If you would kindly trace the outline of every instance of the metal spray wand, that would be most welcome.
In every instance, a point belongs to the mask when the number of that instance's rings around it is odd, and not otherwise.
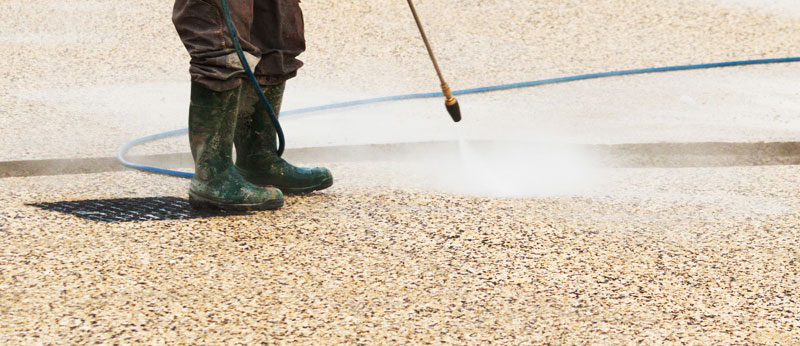
[[[441,84],[442,91],[445,97],[445,104],[447,110],[454,122],[459,122],[461,119],[461,114],[458,102],[453,95],[449,86],[445,81],[429,42],[426,35],[412,0],[407,0],[410,8],[428,52]]]

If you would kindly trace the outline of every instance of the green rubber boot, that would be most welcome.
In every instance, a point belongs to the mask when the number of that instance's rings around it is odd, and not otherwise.
[[[330,171],[325,168],[303,168],[292,165],[277,155],[276,130],[271,121],[265,105],[259,101],[256,90],[251,87],[243,87],[239,114],[234,141],[237,153],[236,168],[249,182],[261,186],[273,186],[278,188],[286,194],[301,194],[324,189],[333,185],[333,178]],[[279,114],[284,90],[285,82],[278,85],[261,87],[276,114]]]
[[[232,144],[236,125],[239,99],[242,87],[222,92],[215,92],[193,82],[191,89],[191,102],[189,114],[189,135],[192,154],[195,162],[195,174],[190,183],[189,198],[191,206],[198,209],[215,208],[230,210],[258,210],[279,209],[283,204],[283,196],[280,190],[256,186],[246,181],[236,170],[232,161]]]

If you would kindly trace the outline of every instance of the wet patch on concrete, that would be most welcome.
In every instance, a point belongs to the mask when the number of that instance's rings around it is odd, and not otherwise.
[[[518,151],[525,148],[534,148],[542,150],[552,147],[583,153],[599,166],[635,168],[656,167],[662,168],[791,165],[800,165],[800,142],[764,142],[742,143],[720,142],[655,143],[601,144],[576,144],[556,145],[531,143],[515,141],[472,140],[467,142],[471,148],[485,148],[494,152],[506,150]],[[302,162],[340,162],[436,160],[457,158],[460,150],[458,141],[432,141],[427,142],[351,145],[287,149],[285,156],[289,161]],[[95,173],[126,170],[115,157],[99,157],[101,158],[6,161],[0,162],[0,178]],[[143,155],[129,158],[130,162],[171,169],[193,167],[193,161],[190,153],[175,153],[173,154]]]
[[[534,151],[563,150],[582,153],[594,162],[603,167],[632,168],[659,167],[663,168],[694,167],[713,167],[791,165],[800,164],[800,142],[765,142],[743,143],[719,142],[657,143],[599,144],[545,144],[516,141],[472,140],[464,142],[472,149],[492,153]],[[296,161],[309,162],[321,161],[328,162],[392,161],[457,159],[460,151],[459,142],[454,141],[403,143],[321,147],[287,150],[287,156]],[[523,155],[518,160],[526,160]]]
[[[77,174],[87,174],[118,171],[126,170],[116,157],[98,157],[96,158],[58,159],[34,160],[6,161],[0,161],[0,178]],[[193,162],[190,154],[176,153],[178,154],[166,154],[135,156],[130,158],[130,160],[148,165],[171,168],[186,167],[191,167]]]

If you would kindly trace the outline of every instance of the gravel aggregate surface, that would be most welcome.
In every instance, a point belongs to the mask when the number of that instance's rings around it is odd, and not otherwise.
[[[0,147],[11,149],[0,152],[0,160],[71,158],[110,156],[127,140],[185,126],[188,103],[188,57],[170,22],[172,1],[106,0],[56,2],[41,0],[8,0],[0,3],[0,11],[8,14],[0,24],[0,58],[4,62],[0,80]],[[756,11],[735,1],[714,2],[669,0],[647,1],[526,1],[484,0],[427,1],[417,4],[448,81],[455,89],[608,70],[742,59],[800,55],[800,17],[797,4],[783,3],[783,10]],[[554,133],[566,141],[616,142],[650,140],[699,141],[721,138],[740,140],[785,140],[787,131],[796,131],[797,97],[797,64],[596,81],[464,98],[464,133],[475,138],[491,137],[496,127],[518,136],[533,128],[532,136]],[[437,90],[439,86],[404,1],[347,2],[327,0],[304,2],[308,44],[300,76],[289,83],[285,109],[364,97]],[[330,113],[306,118],[325,130],[336,121],[340,130],[322,134],[302,127],[308,122],[287,123],[290,144],[295,147],[380,141],[389,142],[455,136],[438,99]],[[171,142],[160,142],[145,150],[151,153],[186,152],[185,137]],[[711,131],[706,124],[743,118],[759,117],[758,124],[740,120],[738,130],[723,128]],[[614,123],[630,125],[634,130],[621,132]],[[598,100],[609,100],[606,107],[598,106]],[[662,98],[658,90],[676,97]],[[767,106],[757,101],[771,98]],[[660,131],[650,131],[654,121]]]
[[[312,162],[332,168],[337,182],[330,190],[301,197],[289,196],[283,210],[240,214],[201,214],[189,210],[185,198],[189,181],[129,171],[98,174],[0,178],[0,345],[99,344],[197,345],[316,344],[670,344],[800,345],[800,188],[800,165],[687,168],[599,168],[583,161],[582,153],[533,153],[534,161],[515,164],[513,155],[470,163],[475,170],[497,168],[494,175],[444,169],[442,162]],[[3,0],[0,27],[0,132],[0,161],[110,156],[129,139],[185,126],[188,103],[188,58],[170,22],[172,2],[164,0]],[[800,69],[796,63],[638,76],[461,97],[466,120],[454,127],[437,100],[420,100],[297,117],[284,123],[292,147],[462,139],[493,139],[596,144],[719,141],[735,142],[796,141],[800,128]],[[446,75],[454,89],[627,68],[800,55],[800,3],[795,1],[561,0],[417,0],[417,6]],[[380,95],[435,90],[439,87],[404,1],[365,1],[304,0],[309,50],[301,57],[307,64],[288,87],[285,109]],[[186,152],[184,137],[144,145],[132,154]],[[486,197],[492,189],[507,187],[524,191],[520,198]]]
[[[484,344],[737,344],[791,345],[800,343],[800,266],[796,241],[800,235],[799,166],[668,169],[613,169],[594,172],[602,179],[582,193],[531,199],[476,198],[426,190],[403,165],[388,163],[329,164],[339,179],[331,190],[305,197],[289,197],[283,209],[273,212],[142,222],[101,222],[33,207],[32,203],[144,197],[143,206],[166,196],[185,196],[187,181],[132,172],[87,175],[0,179],[0,344],[81,344],[88,343],[183,344],[408,344],[431,343]]]

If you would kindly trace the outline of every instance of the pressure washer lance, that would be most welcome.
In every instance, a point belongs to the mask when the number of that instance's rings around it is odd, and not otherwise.
[[[453,95],[449,86],[445,81],[429,42],[426,35],[412,0],[407,0],[412,13],[431,60],[441,83],[442,92],[445,97],[445,105],[447,110],[454,122],[459,122],[461,119],[461,114],[458,102]]]

